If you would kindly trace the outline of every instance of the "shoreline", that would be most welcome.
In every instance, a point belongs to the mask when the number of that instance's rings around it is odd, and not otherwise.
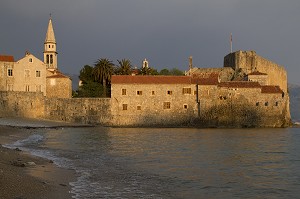
[[[58,198],[67,199],[72,198],[70,182],[76,181],[76,171],[60,168],[51,161],[40,157],[35,156],[27,152],[16,149],[7,148],[3,145],[12,143],[18,140],[27,138],[32,132],[30,127],[37,128],[58,128],[57,123],[66,127],[71,127],[72,124],[59,123],[55,122],[43,121],[19,118],[0,118],[0,198],[14,199],[17,198],[23,199],[28,198],[37,199]]]

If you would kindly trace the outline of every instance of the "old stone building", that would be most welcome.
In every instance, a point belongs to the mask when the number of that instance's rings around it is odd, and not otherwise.
[[[112,82],[111,107],[112,123],[118,126],[190,126],[213,127],[281,127],[288,126],[290,122],[289,101],[289,97],[286,89],[287,87],[286,73],[283,68],[255,54],[255,67],[251,67],[246,64],[237,64],[237,67],[212,68],[202,69],[192,68],[187,72],[188,76],[112,76]],[[249,54],[245,53],[232,53],[224,58],[226,64],[230,56],[238,55],[247,57]],[[238,56],[240,61],[244,59]],[[265,70],[269,70],[270,76]]]
[[[40,92],[47,97],[70,98],[72,93],[71,80],[70,78],[64,75],[58,70],[57,63],[57,59],[56,42],[52,23],[52,19],[50,17],[49,21],[44,44],[44,61],[42,61],[37,58],[29,52],[25,52],[25,56],[18,61],[14,61],[14,57],[10,56],[0,55],[0,91],[13,91],[36,92]]]

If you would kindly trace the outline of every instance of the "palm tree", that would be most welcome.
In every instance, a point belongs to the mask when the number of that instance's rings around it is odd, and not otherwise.
[[[93,70],[93,74],[95,81],[96,81],[103,85],[103,89],[105,94],[107,95],[107,85],[109,85],[111,81],[111,76],[113,72],[113,64],[111,60],[104,58],[100,58],[102,59],[98,59],[95,63],[95,66]]]
[[[131,73],[132,66],[130,60],[126,59],[123,59],[120,61],[121,60],[117,60],[119,64],[117,72],[118,75],[130,75]]]

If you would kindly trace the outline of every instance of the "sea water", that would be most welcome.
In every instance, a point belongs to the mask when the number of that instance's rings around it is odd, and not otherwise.
[[[77,178],[75,182],[70,182],[72,189],[73,198],[95,199],[100,198],[230,198],[296,198],[300,196],[300,128],[274,129],[203,129],[181,128],[114,128],[94,127],[92,128],[75,128],[37,129],[27,138],[13,143],[10,147],[18,147],[35,155],[53,160],[58,166],[68,169],[75,169]]]

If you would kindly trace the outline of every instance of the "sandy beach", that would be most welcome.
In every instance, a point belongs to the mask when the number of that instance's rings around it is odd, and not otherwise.
[[[48,160],[33,156],[17,149],[9,149],[2,146],[27,137],[31,134],[31,128],[49,128],[59,126],[71,126],[70,124],[66,124],[47,121],[41,121],[28,119],[12,118],[0,118],[0,199],[49,199],[54,198],[65,199],[72,198],[70,193],[71,189],[69,182],[75,181],[75,171],[59,168],[50,161]]]

